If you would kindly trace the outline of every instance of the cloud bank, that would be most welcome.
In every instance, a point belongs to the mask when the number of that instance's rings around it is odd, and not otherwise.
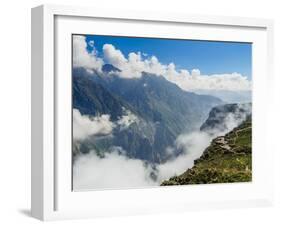
[[[110,153],[106,153],[104,158],[98,157],[93,151],[89,154],[81,155],[75,162],[73,166],[73,186],[74,190],[106,189],[107,188],[113,189],[126,188],[131,188],[157,185],[157,183],[151,179],[150,175],[152,172],[152,168],[146,165],[143,161],[135,159],[130,159],[116,151]]]
[[[105,62],[113,65],[122,71],[114,73],[120,77],[129,79],[141,77],[143,72],[165,77],[169,81],[174,83],[184,90],[190,91],[201,90],[216,90],[239,91],[244,91],[251,90],[251,82],[244,76],[235,72],[231,73],[206,75],[201,74],[200,69],[192,69],[191,71],[184,69],[178,70],[173,62],[167,65],[160,62],[156,56],[149,56],[145,53],[137,52],[138,53],[132,52],[125,56],[122,51],[117,49],[111,44],[104,44],[103,49],[103,58],[98,56],[95,50],[91,52],[87,52],[87,44],[94,48],[94,42],[87,43],[84,36],[73,36],[73,63],[74,67],[83,67],[90,71],[94,70],[101,71],[102,66]]]
[[[158,186],[164,180],[168,179],[173,176],[178,175],[194,165],[194,160],[200,157],[205,149],[215,137],[222,135],[230,131],[246,119],[246,117],[251,109],[245,109],[245,112],[238,111],[233,113],[229,113],[225,118],[223,123],[225,126],[221,129],[216,129],[206,132],[198,131],[186,134],[182,134],[178,136],[173,147],[168,147],[166,152],[171,153],[178,148],[184,150],[183,154],[162,164],[152,166],[152,165],[138,159],[128,159],[121,147],[113,147],[111,151],[105,154],[104,158],[97,156],[95,150],[93,150],[88,154],[79,155],[73,165],[73,174],[74,190],[112,189],[144,187],[151,186]]]
[[[94,48],[92,52],[88,52],[87,49],[87,45],[86,39],[85,36],[76,35],[74,36],[73,37],[73,66],[76,67],[82,67],[86,69],[90,72],[94,69],[94,70],[101,71],[102,66],[104,63],[102,59],[97,57],[97,54]],[[94,47],[94,41],[90,41],[91,42],[87,44],[92,47]]]
[[[92,135],[107,135],[111,133],[113,128],[114,128],[114,124],[110,121],[110,116],[106,114],[96,117],[90,117],[86,115],[81,115],[81,114],[78,109],[73,109],[73,139],[76,140],[83,140]]]
[[[139,121],[138,117],[131,112],[131,111],[124,109],[123,108],[124,113],[116,122],[112,122],[110,119],[110,115],[106,114],[103,114],[99,116],[93,117],[91,117],[87,115],[82,115],[78,109],[73,109],[73,139],[82,141],[90,136],[101,135],[105,136],[111,134],[114,128],[118,126],[120,130],[126,129],[133,123],[138,123]]]

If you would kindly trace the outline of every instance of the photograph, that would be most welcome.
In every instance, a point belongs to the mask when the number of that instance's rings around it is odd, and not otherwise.
[[[178,39],[151,37],[134,37],[92,34],[72,34],[72,75],[72,191],[81,191],[116,189],[147,188],[176,185],[193,185],[229,183],[243,183],[252,181],[252,42],[211,41],[207,40]]]

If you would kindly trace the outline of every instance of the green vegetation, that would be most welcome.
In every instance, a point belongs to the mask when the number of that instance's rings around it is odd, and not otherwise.
[[[194,162],[194,166],[179,176],[175,176],[166,181],[161,184],[162,186],[173,185],[198,184],[220,183],[243,182],[248,182],[252,180],[252,150],[252,128],[251,119],[247,119],[247,120],[224,136],[218,137],[213,140],[208,148],[204,152],[201,157]]]

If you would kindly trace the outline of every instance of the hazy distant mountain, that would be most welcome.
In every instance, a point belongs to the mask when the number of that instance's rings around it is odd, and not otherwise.
[[[128,111],[132,113],[138,122],[131,123],[126,129],[115,128],[111,137],[103,137],[99,139],[88,139],[83,143],[84,151],[94,149],[101,153],[109,150],[113,147],[121,148],[129,157],[141,159],[156,163],[166,160],[166,148],[172,145],[178,135],[184,132],[188,132],[200,126],[207,117],[211,108],[222,103],[221,99],[207,95],[200,95],[193,93],[184,91],[174,84],[168,81],[164,77],[144,73],[140,79],[123,79],[113,73],[118,73],[119,70],[111,65],[104,65],[102,74],[97,72],[90,74],[85,70],[81,68],[73,69],[73,107],[79,110],[83,114],[96,116],[102,114],[110,114],[112,121],[116,122]]]
[[[207,119],[202,125],[200,128],[201,131],[209,132],[220,131],[226,131],[228,126],[234,124],[231,122],[241,122],[250,117],[251,117],[252,111],[251,112],[252,104],[250,103],[238,104],[234,103],[236,104],[227,104],[216,106],[211,110]]]
[[[252,102],[252,92],[250,91],[245,91],[241,90],[237,91],[223,90],[194,90],[194,92],[198,94],[211,95],[219,98],[225,102],[226,103],[245,103]]]

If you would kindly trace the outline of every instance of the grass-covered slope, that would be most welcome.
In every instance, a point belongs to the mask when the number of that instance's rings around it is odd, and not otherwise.
[[[164,186],[169,185],[175,185],[198,184],[220,183],[243,182],[248,182],[252,180],[252,137],[252,126],[250,118],[234,129],[226,135],[215,138],[199,159],[195,160],[194,166],[182,174],[178,176],[173,177],[168,180],[160,184]]]

